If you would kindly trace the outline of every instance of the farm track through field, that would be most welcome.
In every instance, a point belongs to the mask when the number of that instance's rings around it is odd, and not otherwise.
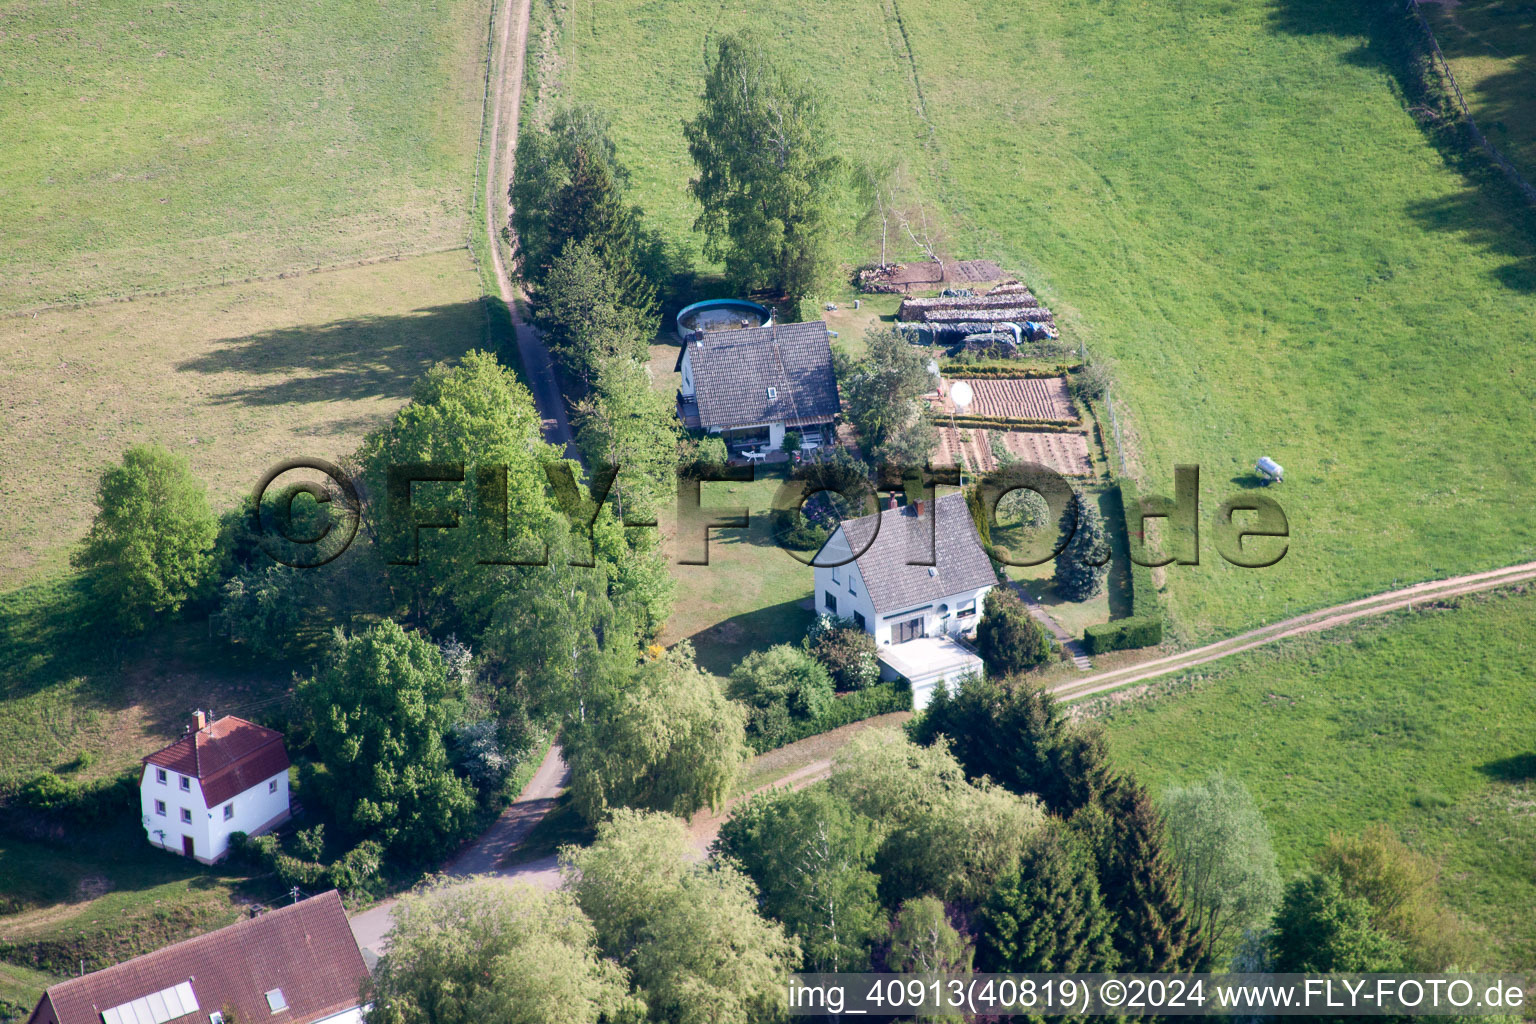
[[[1052,687],[1052,692],[1062,700],[1076,700],[1169,675],[1288,638],[1327,630],[1367,617],[1376,616],[1424,602],[1441,600],[1536,580],[1536,562],[1528,562],[1500,569],[1426,582],[1318,610],[1254,629],[1215,643],[1119,669],[1098,673],[1083,679],[1067,681]]]

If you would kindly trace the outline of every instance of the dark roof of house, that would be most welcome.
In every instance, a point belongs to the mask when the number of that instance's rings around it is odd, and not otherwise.
[[[877,614],[897,612],[997,583],[997,576],[981,543],[963,494],[955,493],[938,497],[931,513],[918,517],[912,504],[844,522],[840,525],[853,552],[870,546],[855,562]],[[931,553],[935,565],[909,565],[909,561],[928,561]]]
[[[840,409],[827,329],[821,321],[708,333],[701,339],[688,342],[701,426],[708,430],[781,422],[814,422],[831,420]],[[769,398],[768,389],[773,388],[776,396]]]
[[[290,764],[281,734],[233,716],[226,716],[143,758],[143,763],[197,778],[207,806],[212,807],[288,769]]]
[[[103,1024],[103,1012],[189,981],[198,1009],[167,1020],[206,1024],[210,1013],[230,1006],[237,1021],[270,1024],[304,1024],[359,1006],[360,986],[369,975],[337,892],[331,891],[101,970],[50,986],[29,1018],[29,1024]],[[273,1013],[265,994],[278,988],[287,1008]]]

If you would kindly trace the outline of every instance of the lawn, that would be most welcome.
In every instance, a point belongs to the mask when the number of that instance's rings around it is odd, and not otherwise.
[[[1332,831],[1356,834],[1375,822],[1387,822],[1411,845],[1439,861],[1444,892],[1452,905],[1486,931],[1490,959],[1502,967],[1536,968],[1536,879],[1530,867],[1536,856],[1536,706],[1531,699],[1530,667],[1536,656],[1536,590],[1527,588],[1441,603],[1239,656],[1154,687],[1147,698],[1108,701],[1099,718],[1108,729],[1114,758],[1157,789],[1203,780],[1217,770],[1244,781],[1267,816],[1285,874],[1300,870]]]
[[[0,311],[210,283],[464,245],[470,233],[485,77],[488,0],[447,0],[401,5],[354,0],[303,5],[267,0],[148,6],[128,0],[106,0],[88,5],[0,0],[0,139]]]
[[[1528,180],[1536,179],[1536,28],[1536,5],[1528,0],[1458,0],[1454,2],[1424,3],[1421,8],[1437,39],[1480,129]]]
[[[908,207],[921,203],[953,255],[993,258],[1023,277],[1057,313],[1067,337],[1115,365],[1122,431],[1146,493],[1170,493],[1175,463],[1201,464],[1206,538],[1201,566],[1169,567],[1168,596],[1179,640],[1193,642],[1404,583],[1536,558],[1536,473],[1511,443],[1536,434],[1536,229],[1532,216],[1506,203],[1507,191],[1464,177],[1418,126],[1401,97],[1398,7],[1359,0],[1195,0],[1178,6],[1131,0],[1014,0],[974,7],[927,0],[833,0],[790,8],[755,0],[722,6],[697,0],[619,0],[602,6],[565,5],[557,77],[565,97],[604,109],[651,225],[678,242],[697,247],[686,183],[692,171],[679,125],[696,107],[704,52],[719,32],[752,25],[821,87],[835,147],[852,161],[900,162]],[[1287,483],[1274,493],[1291,518],[1290,554],[1269,570],[1238,570],[1219,559],[1209,534],[1217,505],[1248,482],[1254,459],[1267,453],[1287,468]],[[837,252],[850,264],[877,258],[878,231],[841,232]]]
[[[304,456],[336,459],[352,453],[363,435],[402,405],[414,380],[434,363],[486,343],[487,322],[478,281],[467,254],[461,251],[281,280],[211,288],[186,294],[0,319],[0,463],[7,467],[0,494],[0,589],[61,570],[70,548],[89,526],[98,474],[133,443],[156,442],[185,455],[219,507],[228,507],[279,460]]]

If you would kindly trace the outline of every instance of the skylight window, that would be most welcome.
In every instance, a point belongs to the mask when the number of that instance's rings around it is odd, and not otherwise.
[[[777,398],[777,387],[769,386],[766,390],[768,399],[772,400]]]
[[[111,1008],[101,1013],[104,1024],[162,1024],[200,1009],[189,980],[177,985]]]
[[[268,1003],[271,1012],[275,1014],[288,1009],[288,1005],[280,988],[276,988],[265,993],[265,997]]]

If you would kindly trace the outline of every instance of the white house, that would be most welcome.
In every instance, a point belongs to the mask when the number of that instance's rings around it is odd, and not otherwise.
[[[903,508],[892,497],[890,507],[880,513],[842,522],[813,559],[816,612],[850,619],[874,636],[885,677],[904,677],[912,684],[915,707],[924,708],[935,685],[948,685],[969,672],[982,672],[981,659],[960,641],[974,632],[985,596],[998,579],[985,552],[962,494],[940,496],[929,510],[921,500]]]
[[[254,835],[271,830],[289,818],[288,758],[281,734],[229,715],[210,723],[202,711],[195,713],[195,729],[174,743],[144,758],[141,782],[141,809],[148,840],[155,845],[211,865],[227,853],[229,836],[236,831]]]
[[[360,1024],[367,1006],[362,1003],[361,988],[370,975],[337,892],[330,891],[97,971],[58,982],[44,991],[27,1024],[256,1024]]]
[[[708,333],[685,342],[676,367],[681,376],[678,409],[685,425],[722,435],[729,444],[759,446],[772,451],[781,449],[785,432],[792,429],[830,439],[832,424],[840,408],[826,323],[817,321]]]

